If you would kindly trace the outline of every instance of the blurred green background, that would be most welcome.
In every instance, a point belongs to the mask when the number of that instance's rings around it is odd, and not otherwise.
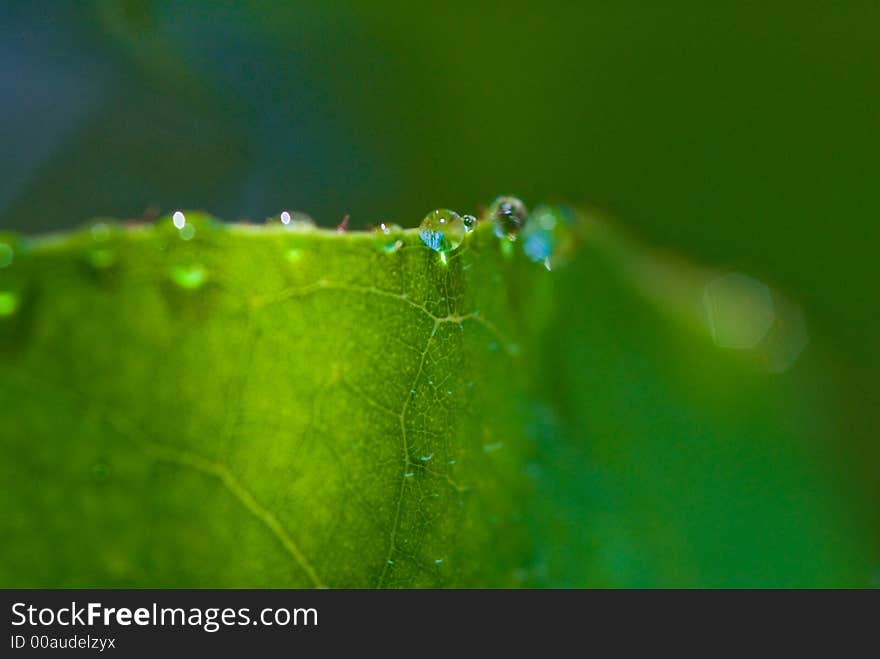
[[[261,219],[285,208],[303,209],[328,226],[350,212],[355,228],[390,219],[409,227],[436,205],[471,211],[504,191],[533,202],[558,199],[601,206],[646,243],[681,253],[694,261],[751,273],[801,303],[814,341],[826,350],[822,377],[811,382],[818,398],[837,411],[832,435],[843,439],[832,450],[860,484],[864,517],[875,519],[880,490],[876,473],[880,348],[877,305],[880,186],[880,59],[877,48],[880,7],[875,1],[702,3],[582,2],[307,3],[128,0],[115,2],[6,2],[0,8],[0,228],[35,233],[75,226],[94,216],[137,218],[181,208],[201,208],[226,219]],[[864,542],[877,543],[877,529]]]

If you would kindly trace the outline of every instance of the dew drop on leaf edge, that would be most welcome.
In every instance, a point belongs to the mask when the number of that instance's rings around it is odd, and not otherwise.
[[[454,250],[460,246],[466,233],[465,225],[461,216],[454,211],[447,209],[437,209],[427,214],[420,224],[419,231],[419,236],[425,245],[431,249],[442,254]]]
[[[542,205],[534,209],[530,215],[521,233],[521,238],[523,251],[530,260],[544,263],[548,269],[562,262],[570,255],[574,248],[574,242],[573,215],[568,208]]]
[[[498,237],[512,241],[516,239],[526,220],[528,213],[526,206],[520,199],[510,196],[502,196],[495,199],[489,209],[489,216],[493,224],[494,233]]]

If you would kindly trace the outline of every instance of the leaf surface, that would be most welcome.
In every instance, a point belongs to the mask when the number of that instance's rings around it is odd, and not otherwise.
[[[166,219],[153,226],[94,225],[91,230],[53,238],[13,241],[14,261],[0,271],[7,312],[0,319],[0,370],[3,537],[0,584],[8,586],[348,587],[662,585],[807,585],[868,583],[873,550],[866,523],[823,440],[834,436],[833,405],[815,397],[808,388],[823,366],[809,363],[797,377],[770,378],[710,344],[638,293],[608,249],[589,244],[570,266],[548,273],[481,226],[444,262],[412,232],[367,234],[218,224],[209,218],[188,213],[188,239]]]

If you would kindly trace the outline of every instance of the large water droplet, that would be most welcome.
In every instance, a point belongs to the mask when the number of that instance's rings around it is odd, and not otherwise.
[[[454,211],[447,209],[438,209],[429,213],[423,220],[419,228],[419,235],[422,241],[430,248],[443,254],[456,249],[463,241],[466,231],[463,219]]]
[[[18,294],[12,291],[0,291],[0,318],[9,317],[15,313],[19,307],[19,299]]]
[[[190,265],[188,266],[177,266],[172,269],[170,275],[173,282],[183,288],[190,290],[198,289],[207,281],[207,272],[201,265]]]
[[[527,221],[521,235],[523,250],[527,257],[536,262],[543,262],[548,269],[561,263],[572,253],[574,246],[573,216],[570,210],[565,208],[542,205],[534,209]]]
[[[489,210],[489,215],[492,220],[494,231],[496,236],[512,241],[516,239],[527,218],[528,212],[526,206],[520,199],[510,196],[503,196],[495,199]]]
[[[11,245],[4,242],[0,242],[0,268],[4,268],[9,266],[13,263],[14,257],[14,251]]]

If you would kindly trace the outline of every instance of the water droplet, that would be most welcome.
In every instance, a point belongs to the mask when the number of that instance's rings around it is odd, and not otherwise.
[[[389,222],[381,222],[377,228],[376,227],[376,232],[386,235],[390,235],[402,231],[402,228],[398,224]]]
[[[195,225],[188,223],[181,228],[179,232],[180,237],[185,241],[188,241],[195,237],[196,232]]]
[[[569,209],[543,205],[536,208],[529,217],[523,229],[521,236],[524,252],[529,259],[536,262],[542,262],[548,270],[564,262],[571,254],[574,248],[575,239],[573,227],[573,215]]]
[[[516,239],[526,220],[528,213],[526,206],[519,198],[508,196],[503,196],[495,199],[489,210],[489,215],[493,222],[494,232],[496,236],[512,241]]]
[[[191,290],[200,288],[207,281],[207,272],[201,265],[192,265],[190,266],[176,266],[171,271],[171,278],[174,283],[183,288]]]
[[[448,209],[438,209],[429,213],[423,220],[419,228],[419,235],[424,244],[430,248],[441,253],[441,259],[446,252],[455,250],[461,243],[466,232],[463,220],[456,212]]]
[[[281,224],[289,231],[300,232],[309,231],[315,228],[315,223],[311,216],[303,212],[297,211],[283,211],[279,217]]]
[[[14,251],[11,245],[4,242],[0,242],[0,268],[4,268],[9,266],[13,263],[14,257]]]
[[[414,472],[406,472],[403,474],[404,478],[410,478],[414,476]]]
[[[390,255],[395,253],[403,246],[403,242],[400,240],[396,240],[387,243],[381,247],[385,253]]]
[[[395,562],[391,559],[388,559],[387,562],[388,565],[393,565],[394,563]]]
[[[91,226],[90,231],[94,240],[97,242],[105,242],[109,240],[112,232],[109,224],[105,222],[96,222]]]
[[[172,221],[175,228],[179,230],[183,229],[186,224],[186,220],[184,214],[180,211],[175,211],[172,217]]]
[[[456,460],[454,459],[452,459],[448,461],[449,466],[450,465],[454,465],[456,464]]]
[[[444,559],[435,559],[434,562],[435,565],[439,565],[442,564],[443,560]]]
[[[466,233],[471,233],[476,227],[477,223],[477,219],[474,215],[464,214],[462,218]]]
[[[432,460],[434,456],[433,452],[432,454],[421,456],[420,459],[423,462],[427,462]]]
[[[19,297],[15,292],[9,291],[0,291],[0,318],[12,316],[17,310],[19,306]]]

